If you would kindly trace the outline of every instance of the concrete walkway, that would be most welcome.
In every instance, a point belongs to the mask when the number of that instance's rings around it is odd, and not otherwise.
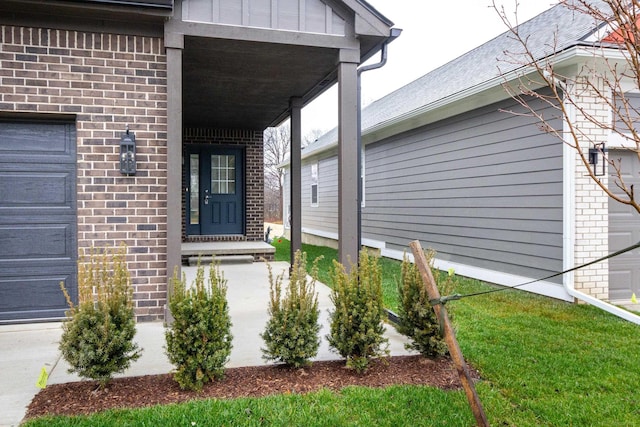
[[[76,375],[67,373],[68,365],[60,356],[58,345],[61,334],[60,323],[43,323],[40,324],[0,326],[0,383],[0,426],[17,426],[25,415],[26,408],[39,389],[35,385],[43,366],[49,373],[48,385],[81,380]],[[266,264],[258,262],[253,264],[223,265],[221,268],[228,283],[228,301],[232,320],[233,348],[227,367],[264,365],[261,352],[262,340],[259,335],[263,331],[267,318],[267,306],[269,298],[269,288]],[[144,350],[140,359],[132,364],[131,368],[122,376],[134,376],[169,373],[173,369],[164,352],[164,325],[159,322],[138,324],[135,340]],[[338,355],[330,351],[324,336],[329,333],[328,320],[328,310],[332,307],[329,288],[318,283],[316,289],[319,295],[321,330],[322,341],[316,360],[340,359]],[[388,324],[386,328],[392,355],[409,354],[404,348],[405,339]],[[288,272],[289,264],[282,262],[271,263],[274,273]],[[189,284],[195,275],[195,267],[183,267]]]

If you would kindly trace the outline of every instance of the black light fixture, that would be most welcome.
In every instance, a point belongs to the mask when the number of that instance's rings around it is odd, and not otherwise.
[[[135,175],[136,171],[136,149],[135,134],[131,133],[127,124],[126,133],[121,135],[120,146],[120,172],[125,175]]]
[[[589,148],[589,153],[588,162],[593,165],[594,175],[597,176],[604,176],[605,174],[606,157],[605,154],[608,151],[606,147],[605,143],[597,143],[599,144],[594,144],[593,148]],[[599,172],[598,167],[599,159],[601,153],[602,155],[602,163],[601,172]]]

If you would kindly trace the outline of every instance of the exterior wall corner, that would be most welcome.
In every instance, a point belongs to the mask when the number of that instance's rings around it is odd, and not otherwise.
[[[574,211],[575,215],[574,234],[574,265],[578,266],[604,256],[609,253],[608,230],[608,197],[587,174],[584,164],[575,150],[570,150],[571,155],[575,156],[574,169],[575,178]],[[573,85],[568,88],[570,95],[581,108],[577,108],[575,112],[575,127],[585,135],[581,139],[581,147],[586,153],[594,143],[607,142],[608,136],[607,132],[593,123],[594,119],[605,123],[610,119],[611,115],[607,105],[597,101],[598,95],[592,86],[585,83],[585,77],[578,77]],[[580,291],[599,299],[605,300],[609,298],[609,271],[608,260],[577,270],[574,275],[574,288]],[[608,175],[598,177],[607,185]],[[605,86],[601,80],[600,90],[605,91]],[[588,76],[592,83],[595,76]],[[592,116],[590,120],[586,115]]]

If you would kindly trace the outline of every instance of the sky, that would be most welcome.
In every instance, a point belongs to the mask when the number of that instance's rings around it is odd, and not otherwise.
[[[508,30],[492,6],[492,0],[367,0],[371,5],[393,22],[395,27],[403,30],[401,36],[389,45],[387,63],[383,68],[362,73],[362,100],[364,106],[415,80],[432,70],[450,61]],[[324,133],[337,125],[337,84],[302,110],[302,138],[317,129]],[[504,7],[507,17],[516,19],[516,9],[518,22],[524,22],[556,4],[559,0],[495,0],[497,7]],[[368,62],[378,62],[381,54],[377,54]]]

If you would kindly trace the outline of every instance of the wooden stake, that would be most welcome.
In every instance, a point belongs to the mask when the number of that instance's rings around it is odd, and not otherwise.
[[[448,316],[445,306],[442,304],[436,304],[433,308],[443,331],[445,340],[450,354],[456,368],[477,424],[482,427],[489,426],[482,404],[476,391],[466,363],[464,359]],[[412,250],[416,264],[419,270],[430,301],[440,300],[440,295],[430,267],[421,246],[420,242],[416,240],[409,244]]]

